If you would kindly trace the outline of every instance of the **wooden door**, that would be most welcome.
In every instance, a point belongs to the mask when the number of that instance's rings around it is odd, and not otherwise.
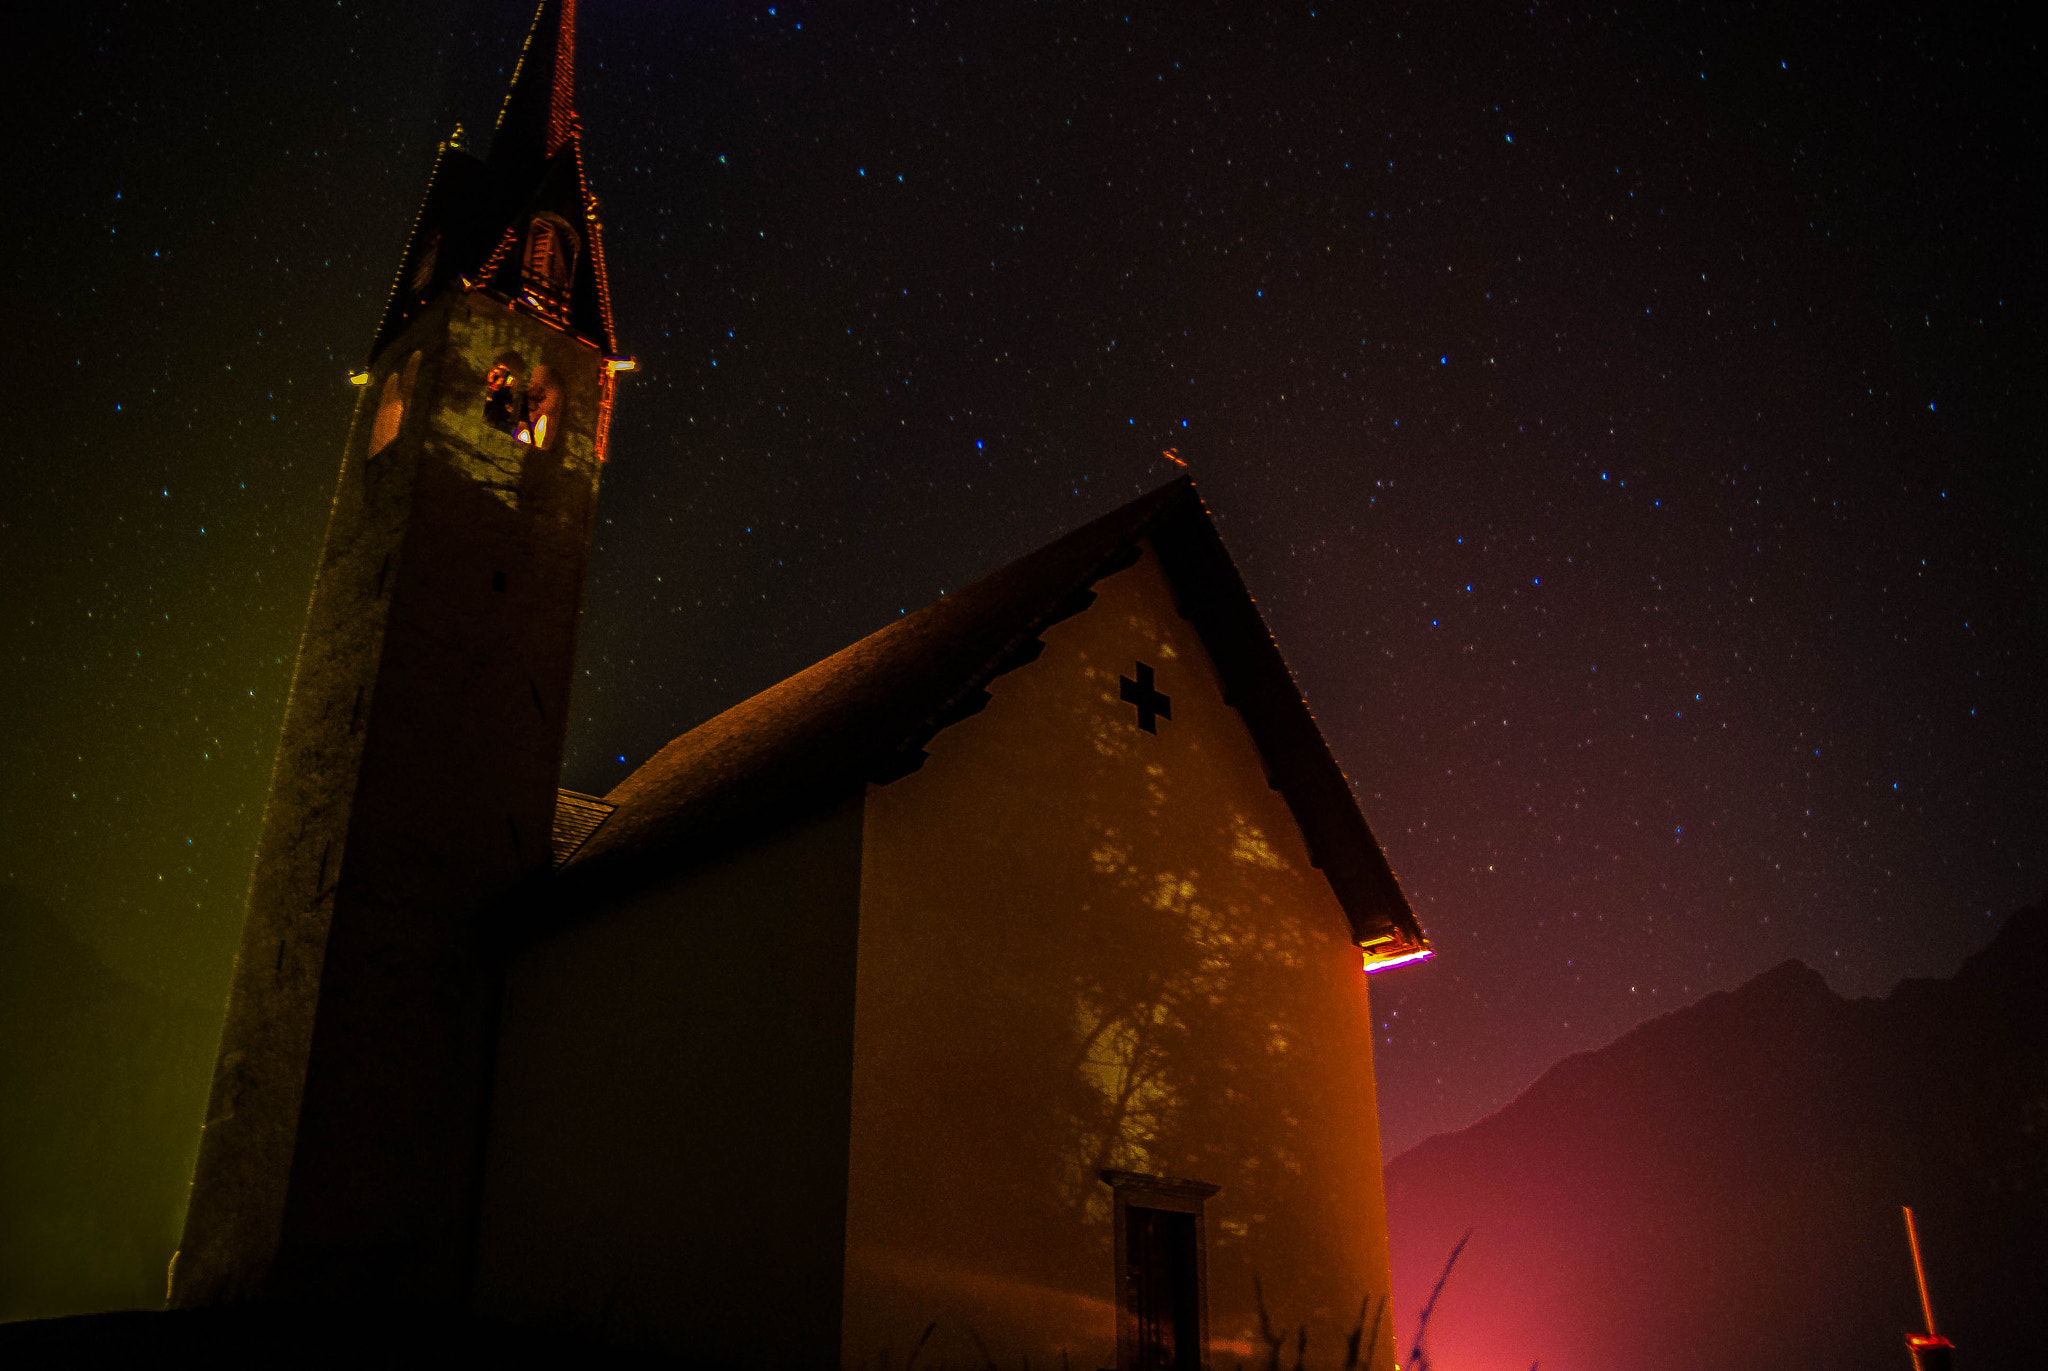
[[[1128,1305],[1136,1322],[1136,1345],[1132,1371],[1201,1371],[1196,1215],[1130,1205],[1126,1208]]]

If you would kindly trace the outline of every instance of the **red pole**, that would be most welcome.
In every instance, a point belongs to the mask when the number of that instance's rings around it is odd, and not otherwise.
[[[1931,1339],[1937,1336],[1934,1318],[1932,1312],[1921,1253],[1912,1209],[1908,1206],[1902,1208],[1914,1265],[1919,1296],[1923,1311],[1927,1336]]]
[[[1952,1345],[1936,1332],[1913,1212],[1910,1207],[1902,1207],[1926,1329],[1925,1335],[1907,1334],[1907,1343],[1916,1371],[1949,1371]]]

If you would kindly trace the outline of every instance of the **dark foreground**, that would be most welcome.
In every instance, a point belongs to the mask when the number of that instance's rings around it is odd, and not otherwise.
[[[0,1324],[0,1364],[17,1371],[33,1368],[129,1365],[203,1365],[223,1371],[233,1368],[388,1368],[488,1366],[493,1368],[566,1367],[653,1371],[682,1365],[666,1357],[596,1345],[574,1337],[483,1320],[330,1309],[307,1310],[240,1308],[192,1311],[122,1311]]]
[[[1638,1371],[1855,1371],[1910,1366],[1903,1336],[1924,1327],[1900,1206],[1914,1206],[1937,1323],[1968,1371],[2037,1371],[2048,1363],[2048,903],[2013,912],[1991,944],[1946,980],[1904,981],[1883,999],[1843,1000],[1816,971],[1793,962],[1648,1023],[1607,1047],[1562,1061],[1508,1107],[1462,1132],[1430,1139],[1394,1160],[1387,1172],[1397,1311],[1412,1321],[1454,1244],[1472,1235],[1433,1315],[1430,1352],[1446,1367],[1591,1367]]]

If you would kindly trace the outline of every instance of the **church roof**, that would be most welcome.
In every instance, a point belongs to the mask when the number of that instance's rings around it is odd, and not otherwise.
[[[885,784],[921,766],[929,740],[987,705],[989,681],[1038,657],[1046,629],[1092,604],[1094,582],[1137,561],[1142,539],[1154,547],[1178,601],[1221,675],[1225,697],[1243,716],[1270,773],[1349,918],[1355,941],[1377,956],[1424,952],[1428,945],[1358,805],[1190,480],[1181,478],[905,617],[674,739],[603,799],[613,810],[573,844],[560,876],[570,883],[632,881],[694,853],[708,853],[871,782]]]

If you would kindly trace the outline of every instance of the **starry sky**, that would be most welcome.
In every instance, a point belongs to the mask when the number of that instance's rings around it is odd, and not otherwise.
[[[587,159],[603,208],[621,343],[643,366],[624,382],[601,506],[565,783],[602,793],[669,737],[878,626],[1170,478],[1185,457],[1441,957],[1375,981],[1388,1153],[1502,1105],[1553,1061],[1794,956],[1856,996],[1952,968],[2044,886],[2043,677],[2040,282],[2025,205],[2040,201],[2039,51],[2012,6],[1816,11],[1719,5],[761,4],[585,0],[578,62]],[[7,220],[9,431],[0,539],[7,669],[0,673],[0,877],[53,908],[125,976],[203,1007],[223,1003],[272,750],[359,367],[438,142],[459,121],[482,146],[530,12],[522,0],[149,5],[77,0],[31,20],[11,112],[17,198]]]

